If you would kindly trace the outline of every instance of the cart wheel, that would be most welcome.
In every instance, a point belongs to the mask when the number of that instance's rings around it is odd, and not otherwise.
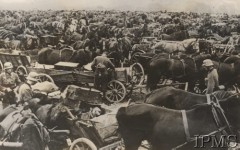
[[[0,71],[1,73],[3,69],[3,65],[1,60],[0,62]]]
[[[143,54],[146,52],[142,51],[138,51],[138,52],[133,53],[131,56],[130,62],[133,63],[139,62],[138,61],[138,56]]]
[[[114,103],[121,102],[125,97],[127,93],[124,84],[117,80],[113,80],[109,82],[107,86],[107,89],[105,97],[108,101]]]
[[[20,65],[22,66],[18,66],[16,70],[16,72],[18,75],[21,81],[25,81],[28,74],[28,72],[26,68],[27,67]]]
[[[41,73],[40,75],[39,73],[39,82],[41,82],[48,81],[54,83],[54,79],[53,81],[52,77],[49,76],[49,75]]]
[[[72,144],[71,145],[69,150],[97,150],[97,148],[93,142],[86,138],[79,138],[75,140],[74,140]]]
[[[142,85],[145,79],[145,75],[144,70],[141,64],[137,63],[134,63],[134,64],[130,66],[131,76],[131,81],[137,85]]]

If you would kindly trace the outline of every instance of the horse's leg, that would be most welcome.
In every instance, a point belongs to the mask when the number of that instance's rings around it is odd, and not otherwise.
[[[157,89],[157,85],[161,77],[160,73],[159,73],[156,71],[149,71],[148,75],[147,76],[147,89],[151,91],[155,89]]]

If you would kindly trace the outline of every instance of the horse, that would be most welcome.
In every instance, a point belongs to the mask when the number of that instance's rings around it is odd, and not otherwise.
[[[176,148],[177,149],[192,150],[196,144],[200,139],[195,136],[200,135],[215,135],[216,140],[220,141],[221,132],[223,132],[232,135],[238,140],[239,136],[236,131],[240,129],[240,116],[238,115],[240,112],[240,99],[236,97],[232,97],[219,102],[229,123],[231,127],[227,126],[222,116],[218,115],[221,121],[218,127],[212,113],[212,106],[207,104],[198,105],[198,106],[190,110],[182,111],[178,110],[174,110],[156,106],[149,104],[133,104],[126,107],[121,107],[118,111],[116,116],[119,126],[118,131],[123,139],[126,150],[137,150],[143,140],[147,140],[151,145],[151,149],[156,150],[160,149],[169,150]],[[206,149],[211,149],[211,142],[205,144],[204,147]],[[227,144],[221,148],[219,147],[216,149],[228,149]],[[229,130],[232,129],[233,133]],[[187,122],[183,120],[187,120],[188,124]],[[191,139],[192,143],[191,141],[187,139]]]
[[[126,37],[122,37],[124,38],[114,39],[110,40],[109,43],[109,48],[108,46],[109,50],[108,49],[109,53],[109,56],[107,57],[113,58],[115,61],[118,67],[120,63],[120,61],[123,61],[124,59],[128,59],[129,53],[132,49],[131,41]]]
[[[194,47],[194,46],[197,42],[197,39],[186,39],[186,40],[179,42],[173,42],[161,41],[157,43],[153,46],[152,47],[151,49],[156,49],[163,52],[171,53],[178,52],[193,53],[195,52]]]
[[[91,52],[88,50],[81,49],[77,50],[69,49],[70,48],[65,48],[60,50],[56,50],[51,48],[42,48],[38,53],[38,62],[41,64],[46,64],[53,65],[60,61],[69,62],[79,63],[80,65],[80,67],[89,63],[92,61],[92,52]]]
[[[202,64],[203,60],[208,59],[212,57],[211,55],[205,55],[200,55],[192,57],[188,57],[181,59],[172,59],[161,57],[153,57],[149,63],[147,78],[147,89],[148,89],[152,90],[157,88],[157,84],[162,76],[166,77],[167,78],[171,78],[175,81],[185,82],[189,82],[189,90],[192,92],[194,87],[195,83],[198,79],[202,79],[204,84],[204,77],[205,73],[203,71],[199,72],[202,68]],[[199,85],[202,87],[203,89],[203,85]]]
[[[180,30],[182,31],[178,31],[168,35],[169,34],[161,34],[159,38],[162,40],[177,41],[182,41],[186,39],[190,38],[189,34],[187,30]]]
[[[35,150],[45,150],[46,147],[48,147],[47,145],[50,140],[49,134],[47,130],[38,119],[34,117],[34,116],[30,111],[22,110],[13,106],[9,106],[11,107],[6,108],[4,112],[10,113],[6,115],[6,113],[5,114],[1,113],[0,134],[1,132],[0,136],[1,140],[6,138],[6,142],[21,142],[23,143],[22,147],[17,149],[24,150],[28,149]],[[9,150],[13,148],[9,148],[5,147],[4,149]],[[11,136],[9,136],[9,133],[11,133]]]
[[[225,63],[229,64],[230,66],[234,68],[234,75],[236,80],[235,80],[237,84],[240,84],[240,67],[239,69],[240,65],[240,57],[235,55],[231,56],[225,59],[224,62]]]
[[[174,109],[178,110],[189,109],[196,105],[206,103],[208,102],[208,97],[205,95],[197,94],[185,91],[185,90],[178,89],[169,86],[169,87],[160,88],[153,91],[147,95],[144,102],[150,104],[151,104],[159,106],[163,106],[167,108]],[[211,94],[211,95],[215,96],[216,99],[220,100],[225,99],[234,95],[230,92],[226,91],[217,91]],[[210,99],[210,94],[209,97]]]

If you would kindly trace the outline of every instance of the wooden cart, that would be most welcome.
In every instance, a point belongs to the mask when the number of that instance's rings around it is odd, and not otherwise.
[[[45,65],[41,65],[41,67],[37,66],[33,67],[26,67],[22,65],[17,67],[17,72],[23,76],[25,76],[30,72],[34,71],[40,74],[40,80],[43,81],[47,80],[56,84],[61,87],[66,87],[66,86],[71,84],[83,87],[88,87],[91,91],[91,88],[94,88],[94,72],[90,71],[80,71],[78,68],[78,64],[76,63],[64,62],[65,63],[60,62],[53,66]],[[123,68],[116,68],[115,71],[115,75],[110,81],[108,84],[107,88],[108,88],[105,95],[106,100],[107,100],[112,103],[117,103],[123,101],[126,97],[127,95],[131,95],[133,88],[137,85],[142,84],[141,82],[143,81],[142,76],[144,76],[144,74],[143,70],[139,70],[139,64],[134,64],[129,67]]]

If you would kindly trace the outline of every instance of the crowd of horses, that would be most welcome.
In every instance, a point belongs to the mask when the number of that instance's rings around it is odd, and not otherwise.
[[[170,87],[166,87],[161,89],[158,89],[147,95],[144,103],[135,103],[125,107],[121,107],[116,115],[119,127],[118,130],[124,140],[125,150],[137,150],[143,141],[146,140],[150,143],[150,148],[155,150],[160,149],[166,149],[164,150],[178,149],[191,150],[200,145],[195,144],[200,141],[196,136],[204,136],[208,138],[208,141],[201,145],[203,149],[210,149],[214,148],[219,149],[230,149],[226,143],[233,142],[239,142],[239,136],[238,132],[240,128],[240,119],[238,114],[239,112],[240,102],[239,95],[235,95],[229,92],[223,91],[218,91],[210,95],[201,95],[188,92]],[[218,141],[223,140],[221,146],[214,145],[209,137],[213,135]],[[221,139],[221,135],[230,135],[236,137],[234,141],[224,141],[227,139]],[[218,104],[215,110],[214,108],[214,99]]]
[[[93,58],[100,54],[104,51],[108,51],[108,57],[113,58],[116,66],[120,66],[120,62],[127,62],[135,52],[141,52],[140,56],[148,56],[147,62],[139,62],[140,58],[133,60],[142,64],[147,75],[147,86],[152,92],[146,96],[145,103],[139,104],[133,104],[127,107],[120,108],[116,116],[118,121],[119,128],[119,132],[124,140],[126,150],[136,150],[144,139],[151,143],[151,148],[156,150],[160,148],[166,150],[174,148],[186,142],[185,128],[186,124],[183,123],[183,115],[187,116],[190,136],[208,134],[214,131],[218,131],[219,127],[211,115],[213,105],[208,104],[208,98],[204,95],[199,95],[169,87],[155,90],[160,79],[165,78],[181,82],[188,82],[189,86],[188,90],[193,92],[197,82],[201,90],[205,89],[204,79],[207,71],[202,68],[202,64],[205,59],[211,59],[219,74],[219,82],[227,88],[236,84],[240,86],[240,59],[237,48],[233,53],[226,54],[213,49],[211,46],[201,45],[200,40],[212,43],[225,44],[230,40],[233,32],[240,33],[240,25],[236,20],[239,16],[220,15],[216,16],[207,13],[201,14],[195,13],[173,12],[145,12],[97,11],[74,10],[68,11],[64,10],[58,11],[48,10],[50,11],[16,11],[0,10],[0,48],[11,50],[36,50],[38,54],[38,62],[41,64],[48,64],[53,65],[60,61],[75,62],[83,66],[91,62]],[[70,124],[61,109],[62,103],[56,105],[39,103],[35,98],[29,103],[33,113],[39,120],[29,116],[22,120],[26,121],[24,129],[21,134],[25,145],[29,149],[43,149],[49,137],[38,137],[39,131],[45,131],[44,127],[39,128],[42,124],[36,121],[42,122],[49,130],[56,125],[61,129],[70,129],[73,137],[77,137],[80,131]],[[240,127],[239,109],[240,105],[238,95],[233,95],[228,92],[219,92],[214,95],[219,100],[219,104],[231,126],[223,129],[228,133],[233,130],[235,135]],[[5,116],[16,109],[11,108],[0,114],[0,121],[3,122]],[[194,142],[189,144],[183,145],[183,149],[192,149]],[[225,120],[220,122],[221,128],[226,126]],[[156,37],[149,41],[144,41],[143,39],[149,37]],[[55,144],[53,149],[57,149],[62,145]],[[215,41],[207,40],[207,38],[212,38],[216,39]],[[29,135],[30,131],[37,134]],[[84,108],[87,112],[89,108]],[[33,143],[29,144],[32,139]]]

